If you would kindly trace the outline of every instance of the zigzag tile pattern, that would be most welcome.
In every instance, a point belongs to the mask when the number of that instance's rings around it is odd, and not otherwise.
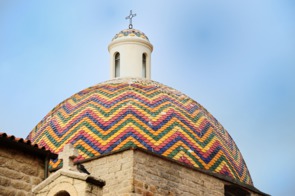
[[[83,90],[62,102],[46,115],[28,136],[28,139],[56,153],[61,152],[65,144],[71,143],[79,150],[79,157],[75,160],[80,160],[101,155],[123,149],[127,147],[139,147],[197,168],[206,170],[226,176],[243,183],[253,185],[250,174],[240,152],[232,138],[217,120],[199,104],[190,98],[178,91],[154,81],[142,79],[127,78],[107,81]],[[61,164],[60,160],[52,160],[50,164],[54,168]]]

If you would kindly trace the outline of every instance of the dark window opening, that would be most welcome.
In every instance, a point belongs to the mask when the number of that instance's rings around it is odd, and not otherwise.
[[[115,77],[120,77],[120,53],[116,53],[115,56]]]
[[[70,194],[66,191],[60,191],[53,196],[70,196]]]
[[[250,196],[250,193],[242,188],[234,185],[225,185],[225,196]]]
[[[146,78],[146,54],[143,54],[142,57],[142,77]]]

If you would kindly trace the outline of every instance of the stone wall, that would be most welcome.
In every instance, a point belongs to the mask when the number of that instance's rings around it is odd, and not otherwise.
[[[151,196],[164,195],[177,196],[181,195],[186,196],[224,196],[224,184],[231,185],[231,183],[222,180],[214,177],[189,168],[183,166],[174,162],[163,159],[149,154],[141,151],[136,150],[134,153],[134,164],[133,179],[134,189],[135,195],[142,195]],[[247,190],[251,196],[260,196],[248,190]],[[244,190],[246,189],[240,188]]]
[[[10,196],[26,196],[31,195],[31,189],[38,184],[44,179],[44,161],[36,156],[21,152],[21,150],[12,149],[1,145],[0,152],[0,195]]]
[[[133,192],[133,156],[134,150],[129,150],[119,153],[113,154],[109,156],[102,157],[98,159],[83,163],[86,168],[91,174],[93,176],[99,179],[106,181],[106,185],[103,188],[103,196],[113,196],[122,195],[127,196]]]
[[[198,195],[211,196],[224,196],[224,186],[222,182],[218,179],[212,177],[192,170],[182,166],[169,161],[164,160],[154,156],[148,155],[145,152],[135,151],[134,170],[134,186],[136,195],[170,195],[172,196],[177,195],[194,196]]]
[[[174,162],[150,154],[139,150],[129,150],[122,152],[113,154],[86,162],[82,163],[93,177],[107,181],[102,190],[102,196],[138,196],[142,195],[149,196],[157,196],[161,195],[168,196],[177,196],[181,195],[186,196],[224,196],[224,184],[230,185],[231,183],[183,166]],[[254,194],[248,190],[250,196],[257,196],[260,194]]]

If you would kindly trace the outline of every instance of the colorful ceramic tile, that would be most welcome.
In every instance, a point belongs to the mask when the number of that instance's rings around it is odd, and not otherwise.
[[[160,155],[183,163],[198,168],[221,174],[246,184],[253,185],[249,172],[240,152],[232,138],[217,120],[205,109],[199,104],[187,96],[176,90],[154,81],[142,79],[125,78],[127,79],[116,79],[104,82],[81,91],[61,103],[45,116],[37,126],[31,132],[27,138],[33,142],[45,147],[55,153],[61,152],[65,144],[70,143],[78,149],[80,156],[75,160],[81,160],[123,149],[127,147],[139,147]],[[61,164],[60,160],[52,160],[50,164],[53,169]]]
[[[121,31],[117,34],[116,34],[112,40],[112,41],[118,38],[125,37],[129,37],[127,36],[134,37],[134,36],[147,40],[149,40],[147,36],[142,32],[136,29],[126,29]]]

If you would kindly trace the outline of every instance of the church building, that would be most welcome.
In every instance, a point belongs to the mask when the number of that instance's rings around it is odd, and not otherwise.
[[[133,28],[132,19],[135,15],[130,11],[128,18],[130,22],[129,28],[121,31],[114,36],[108,47],[110,58],[110,80],[103,82],[80,91],[63,101],[50,111],[35,127],[28,135],[26,139],[17,138],[6,133],[0,133],[0,195],[69,196],[134,196],[138,195],[153,196],[161,195],[166,196],[260,196],[268,195],[255,188],[250,173],[239,149],[225,128],[203,107],[197,102],[181,92],[158,82],[151,80],[151,71],[152,67],[151,58],[153,46],[146,35],[141,31]]]

